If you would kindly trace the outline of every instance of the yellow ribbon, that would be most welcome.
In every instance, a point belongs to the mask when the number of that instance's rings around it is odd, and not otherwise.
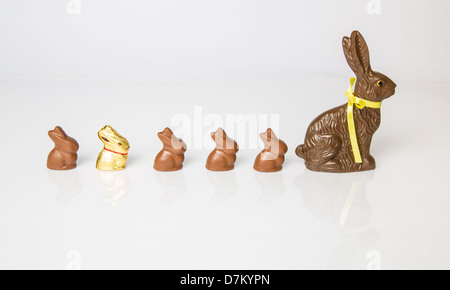
[[[364,107],[375,108],[381,108],[381,102],[376,102],[365,100],[355,96],[353,91],[353,87],[356,79],[354,78],[350,78],[350,86],[345,93],[349,100],[347,108],[347,120],[350,138],[353,153],[354,157],[355,163],[362,163],[362,160],[357,139],[356,133],[353,113],[353,109],[354,105],[359,109],[363,109]]]

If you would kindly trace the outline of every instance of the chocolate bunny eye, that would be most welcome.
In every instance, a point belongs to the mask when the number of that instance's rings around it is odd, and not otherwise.
[[[383,85],[383,82],[381,80],[377,82],[377,86],[380,87],[384,86]]]
[[[103,137],[101,137],[104,141],[109,142],[109,140],[107,138]]]
[[[119,142],[118,145],[120,146],[124,145],[123,144]]]

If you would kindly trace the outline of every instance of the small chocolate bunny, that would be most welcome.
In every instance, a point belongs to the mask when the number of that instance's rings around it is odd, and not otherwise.
[[[186,150],[186,145],[182,139],[176,137],[173,133],[169,128],[165,128],[163,131],[158,133],[158,138],[162,141],[163,145],[163,149],[159,152],[155,159],[154,164],[154,169],[160,171],[175,171],[181,169],[183,166],[184,158],[184,154]]]
[[[100,153],[97,160],[96,168],[100,170],[111,171],[121,170],[126,168],[126,164],[128,159],[128,151],[130,147],[129,142],[122,136],[110,126],[104,126],[98,133],[98,138],[103,142],[104,146],[103,150]]]
[[[216,144],[216,148],[212,151],[208,157],[206,164],[206,169],[213,171],[226,171],[234,169],[234,164],[236,160],[236,154],[239,150],[238,143],[226,135],[225,131],[220,127],[216,132],[212,132],[211,135]]]
[[[353,31],[350,37],[344,37],[342,43],[345,56],[349,65],[356,75],[357,78],[354,95],[351,87],[347,92],[349,103],[330,110],[320,115],[310,124],[305,137],[305,143],[296,148],[296,154],[305,160],[305,164],[307,168],[314,171],[335,172],[349,172],[371,170],[375,168],[375,160],[370,154],[370,146],[373,134],[379,128],[381,119],[380,106],[382,101],[395,93],[396,84],[386,76],[371,69],[369,55],[369,49],[362,35],[357,31]]]
[[[268,128],[267,131],[260,134],[260,137],[264,143],[265,147],[257,156],[254,163],[254,169],[261,172],[274,172],[282,170],[282,165],[285,159],[284,155],[287,153],[288,149],[287,145],[282,140],[278,139],[272,129]]]
[[[79,144],[77,142],[74,138],[68,136],[60,126],[56,126],[55,129],[48,132],[49,136],[55,144],[54,149],[49,153],[47,161],[47,168],[54,170],[67,170],[75,168],[77,165],[77,152],[79,148]]]

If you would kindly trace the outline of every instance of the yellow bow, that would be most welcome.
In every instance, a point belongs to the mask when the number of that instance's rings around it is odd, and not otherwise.
[[[355,96],[353,92],[353,86],[355,82],[356,78],[350,78],[350,86],[345,93],[349,100],[347,108],[347,120],[350,138],[353,153],[354,157],[355,163],[362,163],[362,160],[357,139],[354,120],[353,112],[353,108],[354,104],[358,109],[363,109],[364,107],[375,108],[381,108],[381,102],[376,102],[365,100]]]

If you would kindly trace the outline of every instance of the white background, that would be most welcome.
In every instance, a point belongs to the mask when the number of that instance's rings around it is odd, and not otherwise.
[[[78,1],[62,0],[2,0],[0,4],[0,77],[30,78],[122,79],[143,80],[260,80],[297,80],[309,75],[321,73],[345,77],[350,73],[342,56],[341,39],[355,29],[360,30],[371,42],[373,68],[382,71],[388,70],[395,80],[446,81],[450,79],[449,61],[450,41],[448,14],[450,2],[439,0],[381,0],[381,15],[369,15],[367,11],[368,0],[320,1],[272,0],[83,0]],[[68,14],[78,12],[76,5],[66,6],[70,3],[81,3],[79,14]]]
[[[0,104],[2,165],[0,169],[0,269],[45,268],[244,269],[351,269],[450,268],[450,224],[448,184],[449,134],[448,94],[450,90],[448,14],[450,4],[446,1],[381,1],[381,15],[369,15],[366,9],[368,1],[154,1],[81,1],[80,14],[68,14],[66,1],[0,1]],[[373,68],[387,74],[398,84],[397,93],[383,103],[381,127],[374,137],[371,150],[377,161],[377,170],[370,172],[347,174],[329,174],[309,172],[294,154],[295,147],[302,143],[308,123],[324,110],[343,103],[351,71],[346,64],[341,47],[342,36],[350,34],[353,29],[361,30],[369,45]],[[187,114],[193,122],[195,106],[201,106],[203,113],[225,118],[226,114],[279,115],[278,136],[289,145],[285,167],[280,173],[266,174],[253,171],[252,166],[259,149],[242,146],[235,170],[224,173],[209,172],[203,167],[210,147],[187,150],[184,170],[173,173],[159,173],[152,170],[153,160],[162,145],[155,134],[170,124],[178,114]],[[109,123],[130,141],[131,147],[128,168],[120,172],[101,172],[95,169],[96,158],[102,147],[95,133]],[[46,169],[46,158],[53,145],[46,133],[59,124],[80,143],[78,168],[64,173]],[[216,124],[197,124],[206,135]],[[266,129],[261,127],[248,132],[248,139]]]

